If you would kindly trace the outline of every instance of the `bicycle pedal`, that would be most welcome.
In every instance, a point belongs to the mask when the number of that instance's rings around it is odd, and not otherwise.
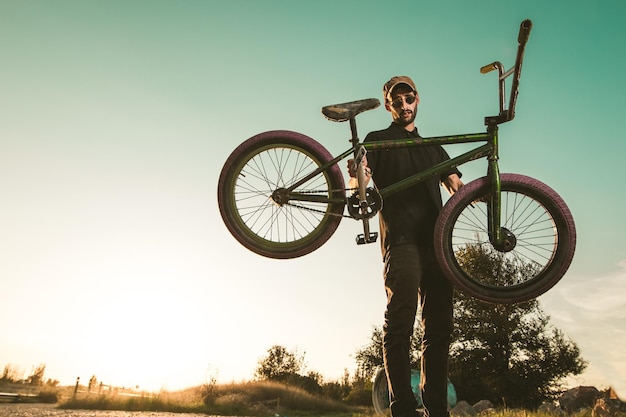
[[[357,245],[359,245],[376,242],[378,236],[378,232],[371,232],[369,235],[369,239],[367,240],[366,241],[365,236],[366,235],[362,234],[357,235],[356,240]]]

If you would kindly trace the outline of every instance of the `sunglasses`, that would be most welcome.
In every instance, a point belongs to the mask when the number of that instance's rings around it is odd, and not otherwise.
[[[412,94],[409,95],[401,96],[394,99],[390,103],[393,108],[398,109],[402,108],[403,104],[403,101],[410,105],[414,103],[417,99],[416,95]]]

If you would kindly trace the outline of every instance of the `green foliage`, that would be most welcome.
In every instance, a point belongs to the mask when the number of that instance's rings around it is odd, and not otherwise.
[[[255,372],[255,376],[260,379],[271,380],[279,380],[283,379],[288,375],[298,375],[302,370],[304,366],[304,356],[295,351],[291,352],[282,346],[274,345],[268,351],[267,355],[258,361],[258,366]]]
[[[309,371],[306,375],[302,374],[304,370],[304,356],[288,350],[282,346],[276,345],[269,349],[267,355],[259,360],[256,375],[260,381],[279,383],[289,387],[302,390],[309,394],[321,396],[333,401],[341,401],[353,405],[371,405],[371,394],[372,390],[370,378],[362,372],[358,371],[352,382],[349,373],[346,369],[342,382],[324,383],[322,376],[318,373]]]
[[[542,311],[537,300],[510,305],[492,305],[457,292],[455,299],[455,327],[450,355],[450,378],[456,386],[459,397],[471,402],[488,399],[494,403],[514,407],[536,408],[542,401],[553,399],[557,393],[560,381],[567,376],[581,373],[586,366],[575,343],[565,337],[563,333],[549,324],[549,317]],[[512,283],[526,281],[529,274],[533,273],[532,266],[507,260],[496,252],[490,252],[479,246],[466,247],[464,253],[456,255],[467,268],[471,267],[474,274],[483,274],[485,282],[489,279]]]
[[[322,377],[319,373],[313,372],[303,375],[304,367],[304,354],[300,354],[296,351],[288,351],[284,346],[274,345],[268,351],[267,355],[259,360],[255,375],[260,380],[280,382],[286,385],[301,388],[310,393],[315,394],[321,394],[323,390],[321,385],[322,383]]]
[[[324,383],[322,386],[322,391],[321,395],[325,397],[336,401],[340,401],[348,395],[351,387],[347,387],[348,389],[342,384],[339,382],[334,381],[332,382]]]
[[[350,404],[355,404],[347,400],[350,394],[354,389],[355,384],[352,382],[349,371],[346,369],[344,369],[344,374],[340,381],[324,382],[320,381],[321,391],[321,396],[337,401],[342,401],[346,402]],[[370,391],[371,394],[371,388]]]
[[[544,314],[536,300],[513,305],[492,305],[458,293],[455,303],[455,341],[451,348],[450,377],[457,389],[459,397],[471,402],[487,398],[494,403],[515,407],[535,408],[543,401],[553,399],[559,392],[559,383],[565,377],[581,373],[586,366],[575,343],[565,337],[561,331],[549,325],[549,317]]]
[[[460,266],[471,276],[476,280],[486,284],[491,284],[501,286],[509,286],[526,282],[530,277],[535,276],[541,266],[538,264],[527,259],[522,260],[507,256],[503,253],[493,249],[490,244],[473,244],[457,249],[455,252],[456,259]]]
[[[372,402],[372,378],[368,377],[364,374],[359,374],[357,373],[353,379],[348,394],[343,399],[348,405],[371,406]]]
[[[368,344],[355,352],[355,358],[358,371],[363,373],[371,377],[375,374],[376,370],[383,367],[382,342],[383,333],[381,327],[374,327]]]

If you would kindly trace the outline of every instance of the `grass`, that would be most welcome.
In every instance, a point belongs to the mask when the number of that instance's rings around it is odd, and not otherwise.
[[[107,392],[99,394],[79,394],[60,401],[59,408],[67,409],[83,409],[172,412],[181,413],[202,413],[227,416],[263,416],[286,415],[294,417],[375,417],[373,408],[350,407],[340,402],[312,395],[300,389],[271,382],[246,382],[246,383],[203,386],[176,392],[162,392],[154,394],[136,394],[132,396],[113,392]]]
[[[0,402],[36,403],[57,403],[58,399],[58,389],[55,387],[32,387],[21,384],[1,382],[0,385]]]
[[[372,407],[359,407],[346,405],[345,403],[310,394],[300,389],[273,382],[264,381],[226,384],[208,384],[176,392],[138,393],[109,390],[98,393],[79,392],[74,396],[73,387],[60,387],[53,393],[46,391],[46,395],[59,400],[58,407],[64,409],[142,411],[184,413],[199,413],[212,415],[227,416],[272,417],[277,415],[295,417],[378,417]],[[557,415],[517,409],[491,411],[486,417],[558,417]],[[568,417],[592,417],[591,409],[586,409],[566,416]],[[626,413],[618,412],[616,417],[626,417]]]
[[[507,409],[505,410],[498,410],[494,412],[487,414],[490,417],[557,417],[557,414],[553,414],[541,412],[536,412],[519,409]],[[563,414],[569,417],[592,417],[591,409],[586,409],[572,414]]]
[[[85,409],[198,413],[226,416],[255,416],[328,417],[379,417],[371,407],[351,407],[342,403],[314,396],[298,389],[271,382],[248,382],[250,383],[219,385],[212,387],[208,401],[204,401],[207,387],[199,387],[172,393],[161,393],[151,396],[127,397],[111,394],[84,396],[70,399],[60,404],[59,408],[74,409]],[[517,409],[496,410],[484,416],[488,417],[556,417],[558,415]],[[586,409],[566,416],[568,417],[592,417],[591,409]],[[626,417],[625,413],[617,413],[618,417]]]

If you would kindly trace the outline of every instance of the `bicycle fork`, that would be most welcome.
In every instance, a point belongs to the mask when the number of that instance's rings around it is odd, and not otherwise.
[[[490,190],[487,202],[488,232],[491,243],[495,249],[501,252],[510,252],[516,245],[516,239],[512,232],[502,226],[502,206],[501,185],[498,159],[499,161],[498,150],[498,129],[497,125],[488,126],[488,130],[491,143],[493,147],[492,153],[488,156],[488,176],[490,180]]]

